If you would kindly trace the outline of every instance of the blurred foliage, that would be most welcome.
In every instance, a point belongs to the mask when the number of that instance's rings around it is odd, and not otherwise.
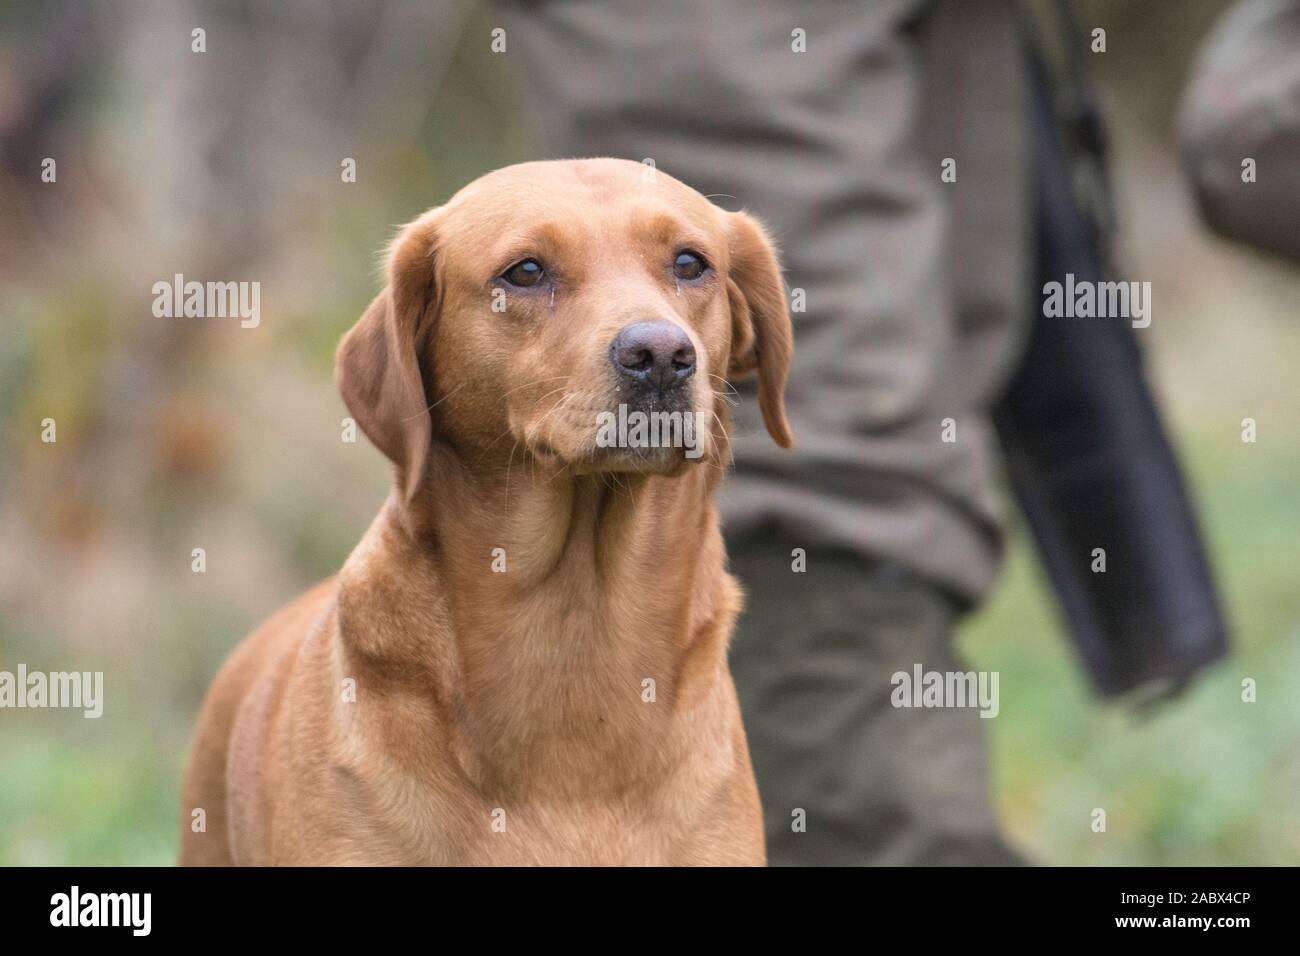
[[[1294,485],[1300,470],[1300,446],[1261,455],[1233,434],[1217,439],[1198,437],[1188,444],[1184,458],[1200,496],[1201,512],[1234,629],[1234,652],[1175,699],[1138,713],[1122,703],[1097,704],[1061,630],[1047,585],[1024,536],[1018,535],[1004,582],[994,598],[966,627],[963,647],[976,666],[1001,671],[1001,714],[992,724],[995,784],[1002,813],[1013,838],[1045,863],[1068,864],[1185,865],[1293,865],[1300,856],[1300,707],[1300,590],[1295,585],[1295,531],[1300,525],[1300,500]],[[1092,833],[1090,813],[1097,806],[1107,811],[1107,833]],[[1241,680],[1248,677],[1258,682],[1258,702],[1243,703]],[[1224,465],[1242,456],[1244,447],[1252,457],[1250,470]]]

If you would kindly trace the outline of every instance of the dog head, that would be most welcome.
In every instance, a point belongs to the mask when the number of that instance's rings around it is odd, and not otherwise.
[[[718,453],[728,379],[758,372],[760,406],[768,432],[781,447],[792,444],[782,399],[792,348],[792,332],[776,255],[760,224],[749,215],[721,210],[695,191],[653,168],[622,159],[522,163],[484,176],[401,230],[387,258],[388,284],[339,346],[335,378],[350,412],[369,438],[395,463],[408,500],[421,488],[433,441],[444,441],[465,459],[507,462],[522,456],[576,474],[629,471],[671,474]]]

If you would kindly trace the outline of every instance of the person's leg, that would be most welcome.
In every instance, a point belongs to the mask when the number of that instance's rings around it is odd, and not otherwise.
[[[780,538],[750,537],[730,544],[732,570],[744,583],[748,601],[731,659],[764,809],[771,865],[950,864],[1017,864],[1023,862],[1002,840],[990,802],[984,720],[974,708],[894,708],[892,675],[921,664],[925,671],[965,671],[953,648],[954,602],[940,589],[892,565],[872,562],[846,551],[808,552],[806,572],[793,572],[791,552],[797,544]]]
[[[760,217],[778,239],[792,300],[796,345],[786,397],[796,448],[778,449],[764,433],[751,385],[738,380],[732,447],[737,468],[718,491],[719,510],[751,602],[732,655],[762,792],[770,808],[773,862],[998,862],[1011,857],[995,836],[978,715],[893,710],[889,705],[890,675],[919,661],[934,669],[951,659],[952,608],[937,580],[970,603],[988,591],[997,571],[1000,536],[992,489],[992,441],[983,410],[1013,346],[1019,314],[1003,301],[1016,278],[1022,183],[1014,10],[993,1],[873,0],[846,16],[844,5],[828,0],[800,4],[797,18],[778,0],[646,4],[632,0],[506,4],[507,22],[539,142],[555,156],[614,155],[654,164],[729,208],[744,208]],[[795,530],[815,558],[807,575],[789,572],[790,546],[743,546],[736,533],[773,523]],[[865,559],[817,557],[832,546],[849,553],[887,555],[918,573],[912,582],[876,582]],[[958,182],[942,182],[940,160],[961,147]],[[953,245],[952,224],[973,222],[974,240]],[[791,811],[808,810],[808,833],[790,834]],[[957,441],[941,440],[940,424],[958,422]]]

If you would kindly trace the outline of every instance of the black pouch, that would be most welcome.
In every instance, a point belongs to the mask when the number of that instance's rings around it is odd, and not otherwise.
[[[1100,693],[1114,696],[1139,688],[1151,696],[1177,691],[1200,667],[1226,654],[1227,632],[1186,488],[1147,385],[1132,323],[1127,319],[1046,317],[1043,312],[1045,282],[1102,281],[1099,227],[1080,211],[1044,84],[1039,73],[1033,112],[1037,224],[1036,282],[1029,302],[1034,317],[1022,364],[993,413],[1012,485],[1035,538],[1074,639]],[[1104,572],[1098,570],[1099,548],[1104,552]]]

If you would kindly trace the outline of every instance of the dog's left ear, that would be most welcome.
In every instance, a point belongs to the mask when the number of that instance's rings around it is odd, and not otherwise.
[[[341,342],[336,356],[335,381],[348,409],[367,437],[396,465],[398,480],[409,503],[423,484],[432,437],[432,429],[423,351],[427,344],[436,308],[434,265],[436,237],[429,213],[404,228],[390,249],[387,285]]]
[[[759,404],[768,432],[780,447],[789,448],[794,444],[784,409],[784,391],[793,349],[793,333],[779,265],[774,247],[760,223],[746,212],[730,213],[728,296],[732,319],[732,347],[727,377],[741,376],[757,369],[759,384]]]

